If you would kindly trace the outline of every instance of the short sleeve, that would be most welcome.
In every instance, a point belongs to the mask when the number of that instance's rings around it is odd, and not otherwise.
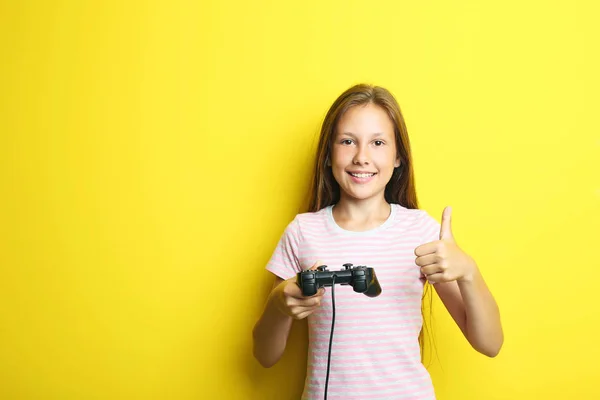
[[[425,211],[423,211],[421,217],[421,221],[422,243],[423,244],[439,240],[441,224],[431,216]]]
[[[296,217],[286,228],[275,249],[275,250],[268,263],[266,269],[284,280],[289,279],[296,275],[297,273],[302,271],[299,260],[298,252],[301,241],[301,235],[298,218]]]

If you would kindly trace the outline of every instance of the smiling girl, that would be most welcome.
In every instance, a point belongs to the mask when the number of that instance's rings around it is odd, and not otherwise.
[[[307,371],[303,399],[400,399],[435,399],[435,392],[428,372],[421,362],[420,338],[422,327],[421,304],[425,287],[431,284],[457,325],[474,349],[490,357],[497,355],[504,341],[498,307],[483,278],[475,261],[457,245],[452,233],[450,207],[444,210],[440,224],[426,212],[418,209],[413,166],[407,129],[398,104],[390,92],[383,88],[367,85],[357,85],[342,93],[331,107],[323,123],[314,172],[309,212],[297,215],[286,228],[266,268],[274,275],[274,283],[263,312],[253,331],[255,357],[265,368],[274,365],[282,357],[293,320],[308,318],[309,334]],[[373,267],[383,292],[375,299],[355,293],[351,286],[335,286],[336,320],[330,359],[331,369],[326,391],[326,371],[332,314],[332,300],[325,296],[323,287],[315,296],[305,297],[296,283],[296,273],[325,264],[332,270],[340,269],[345,262]]]

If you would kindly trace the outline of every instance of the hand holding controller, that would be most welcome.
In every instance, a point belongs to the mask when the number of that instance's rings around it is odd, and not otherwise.
[[[358,293],[363,293],[369,297],[377,297],[382,291],[373,268],[364,266],[354,266],[351,264],[343,264],[344,269],[337,271],[328,271],[325,265],[320,266],[316,270],[308,270],[297,273],[297,283],[301,289],[304,296],[311,296],[317,293],[318,289],[325,286],[332,286],[335,278],[335,284],[348,285],[352,286],[354,291]]]

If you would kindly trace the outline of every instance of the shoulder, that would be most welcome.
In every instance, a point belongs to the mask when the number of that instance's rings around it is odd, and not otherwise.
[[[399,204],[392,204],[395,210],[396,216],[396,221],[403,221],[407,223],[419,225],[427,225],[438,222],[425,210],[421,209],[412,209],[406,208]]]
[[[315,212],[307,212],[296,214],[295,216],[286,228],[286,233],[291,233],[297,236],[302,236],[302,233],[306,231],[310,232],[321,231],[326,226],[328,215],[329,207],[327,207]]]
[[[440,223],[425,210],[419,209],[409,209],[403,208],[402,212],[406,221],[406,224],[411,226],[410,230],[417,236],[422,243],[428,243],[439,239],[440,231]]]
[[[397,204],[393,204],[396,208],[396,224],[401,229],[408,229],[416,234],[421,240],[430,241],[439,234],[440,223],[425,210],[421,209],[409,209]]]
[[[318,211],[314,212],[309,212],[301,213],[297,214],[291,223],[295,225],[299,229],[305,228],[309,229],[313,229],[322,227],[326,223],[331,206],[322,208]]]
[[[328,213],[332,206],[327,206],[315,212],[306,212],[297,214],[295,218],[296,219],[302,222],[309,222],[320,221],[327,217],[327,213]]]

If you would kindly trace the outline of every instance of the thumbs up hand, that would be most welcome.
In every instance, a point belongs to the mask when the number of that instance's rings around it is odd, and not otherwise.
[[[443,212],[440,231],[439,240],[424,244],[415,249],[416,260],[416,264],[421,267],[421,272],[430,283],[435,283],[457,281],[467,281],[472,280],[474,273],[477,269],[475,261],[457,245],[452,232],[451,223],[451,207],[446,207]]]

